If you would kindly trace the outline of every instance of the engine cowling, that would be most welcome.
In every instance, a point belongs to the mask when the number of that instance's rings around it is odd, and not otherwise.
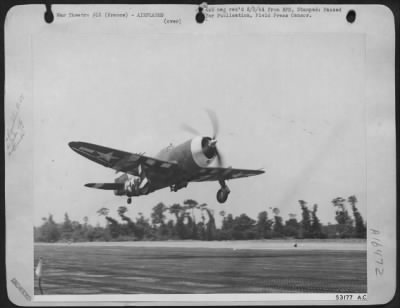
[[[209,137],[201,136],[197,136],[176,146],[171,145],[159,152],[156,157],[161,160],[178,164],[187,174],[196,173],[198,169],[208,167],[219,155],[216,145],[217,141]],[[186,179],[177,179],[183,181]],[[175,182],[170,184],[176,184]]]
[[[215,145],[216,141],[211,139],[210,137],[196,137],[192,139],[191,144],[191,151],[194,162],[200,167],[207,167],[214,159],[217,155],[217,151]]]

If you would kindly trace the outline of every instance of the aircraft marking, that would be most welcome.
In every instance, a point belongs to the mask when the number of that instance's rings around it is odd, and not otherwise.
[[[98,152],[98,157],[108,162],[109,162],[113,159],[117,159],[120,157],[115,157],[113,156],[114,152],[110,152],[106,154]]]
[[[81,146],[80,146],[78,150],[80,150],[84,152],[93,153],[94,151],[94,150],[86,148],[87,147]]]
[[[140,158],[140,156],[135,154],[133,154],[130,156],[129,157],[127,161],[138,161]]]
[[[147,159],[146,161],[146,165],[147,164],[151,166],[152,166],[157,162],[151,159]]]
[[[241,172],[240,172],[236,174],[234,174],[233,173],[232,178],[235,178],[243,176],[248,176],[246,175]]]
[[[229,174],[231,170],[230,169],[226,169],[228,170],[225,170],[223,174],[226,175],[228,175]]]

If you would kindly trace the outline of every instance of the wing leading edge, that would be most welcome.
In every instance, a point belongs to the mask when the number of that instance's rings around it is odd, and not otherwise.
[[[97,163],[110,168],[137,176],[139,175],[139,166],[145,169],[146,175],[150,178],[154,176],[158,178],[163,176],[168,177],[175,173],[177,170],[178,165],[173,162],[169,162],[157,159],[140,154],[132,153],[118,150],[93,144],[82,142],[70,142],[69,145],[75,152]]]
[[[229,180],[233,179],[253,176],[265,173],[265,171],[260,169],[259,170],[237,169],[231,168],[210,167],[206,168],[201,168],[199,172],[190,180],[196,182],[212,181],[225,180]]]

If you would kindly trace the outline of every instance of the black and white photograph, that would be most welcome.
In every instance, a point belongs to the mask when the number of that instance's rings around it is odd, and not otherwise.
[[[387,302],[394,295],[395,251],[395,208],[394,36],[393,15],[383,6],[310,5],[203,5],[53,5],[51,22],[43,20],[45,6],[16,6],[7,13],[5,38],[6,58],[5,138],[8,292],[12,302],[69,303],[90,301],[231,302],[315,302],[329,304],[342,302],[364,304]],[[32,21],[32,28],[21,26],[21,19]]]

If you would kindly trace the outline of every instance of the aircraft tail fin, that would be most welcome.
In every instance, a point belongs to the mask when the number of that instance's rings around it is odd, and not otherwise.
[[[119,190],[124,188],[124,183],[88,183],[84,185],[87,187],[99,189],[108,190]]]

